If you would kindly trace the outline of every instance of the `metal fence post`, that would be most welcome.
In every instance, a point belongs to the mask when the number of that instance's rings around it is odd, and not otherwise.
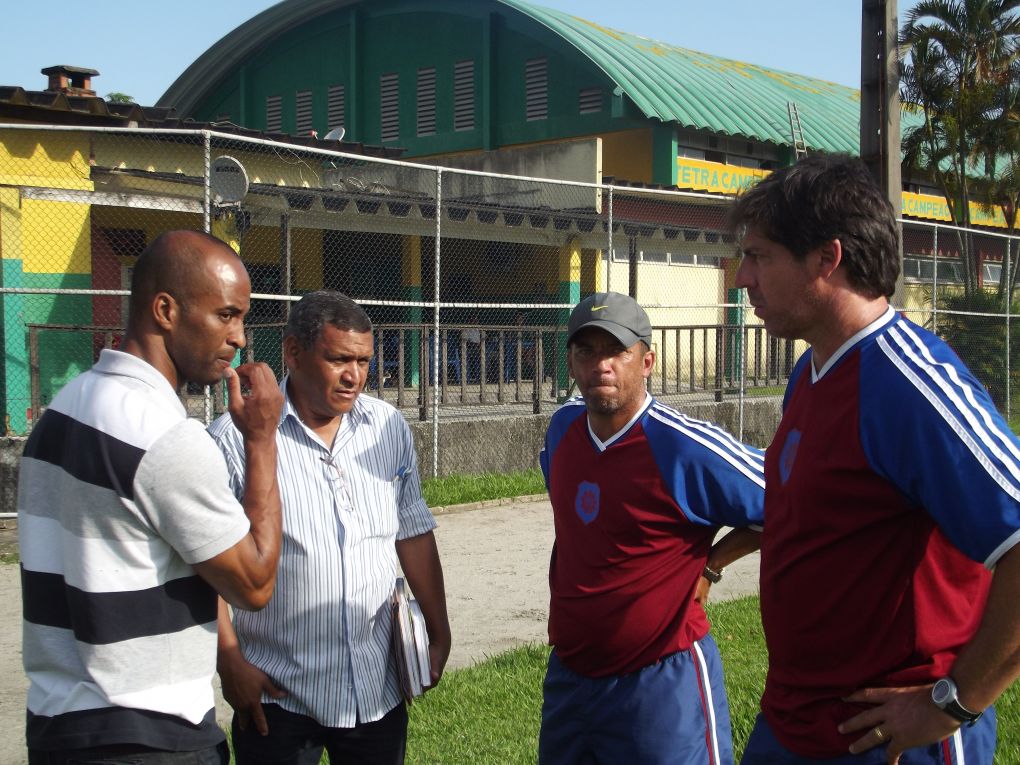
[[[937,288],[938,274],[938,241],[939,227],[935,225],[933,239],[933,266],[932,299],[932,330],[933,334],[937,334],[938,302]]]
[[[1006,304],[1005,308],[1006,316],[1006,413],[1007,421],[1011,415],[1011,317],[1012,291],[1008,282],[1004,293],[1006,297]],[[1006,247],[1005,268],[1000,271],[1000,286],[1003,279],[1008,279],[1011,272],[1011,239],[1006,238]]]
[[[746,328],[745,323],[745,289],[737,289],[738,313],[738,335],[741,339],[739,351],[741,355],[738,395],[738,440],[744,441],[745,386],[747,365],[746,358],[749,344],[745,335]]]
[[[284,293],[288,297],[292,295],[292,253],[291,236],[290,215],[285,213],[280,216],[280,252],[282,271],[282,285]],[[289,321],[291,301],[287,299],[284,303],[284,318]]]
[[[40,361],[38,329],[34,327],[29,327],[29,357],[30,379],[30,404],[33,426],[37,423],[41,414],[42,406],[41,397]]]
[[[608,206],[607,240],[606,277],[606,292],[612,291],[613,240],[613,196],[614,186],[609,186],[607,207]]]
[[[434,259],[434,300],[432,362],[432,370],[436,377],[433,386],[432,464],[432,477],[438,477],[439,447],[439,398],[440,376],[442,372],[439,367],[440,319],[440,281],[441,247],[442,193],[442,168],[436,168],[435,250]]]
[[[211,234],[211,190],[210,186],[211,172],[211,135],[209,131],[203,131],[203,219],[204,233]],[[210,386],[206,385],[203,392],[203,415],[205,424],[209,425],[212,420],[212,394]]]

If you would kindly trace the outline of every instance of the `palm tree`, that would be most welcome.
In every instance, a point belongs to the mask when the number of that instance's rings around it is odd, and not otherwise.
[[[1017,215],[1020,210],[1020,59],[1014,58],[1008,69],[1008,74],[998,88],[995,106],[988,114],[979,143],[984,156],[984,175],[976,183],[976,191],[983,208],[989,213],[994,206],[1002,211],[1008,234],[1012,237],[1016,233]],[[997,298],[1001,310],[1011,305],[1020,272],[1020,261],[1011,250],[1011,239],[1006,239],[1007,252],[997,292]]]
[[[1020,18],[1016,13],[1020,0],[922,0],[908,13],[900,33],[900,44],[910,58],[902,70],[901,101],[922,111],[924,122],[904,137],[905,160],[912,166],[927,172],[944,192],[953,224],[969,229],[972,177],[987,176],[985,158],[998,152],[987,128],[990,119],[1003,114],[1002,105],[1020,40]],[[972,295],[977,289],[978,258],[969,235],[961,235],[959,243],[963,263],[965,295]]]

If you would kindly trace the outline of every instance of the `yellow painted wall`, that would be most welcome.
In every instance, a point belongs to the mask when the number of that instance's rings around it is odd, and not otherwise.
[[[3,233],[1,252],[3,259],[21,259],[24,272],[50,274],[89,274],[91,269],[89,207],[85,205],[24,199],[16,189],[5,189],[0,200],[0,229]],[[25,130],[4,131],[0,147],[0,183],[7,184],[81,190],[92,190],[88,162],[88,139],[87,134]]]
[[[20,130],[4,130],[0,142],[0,183],[14,185],[39,186],[86,190],[93,189],[89,177],[88,150],[89,145],[87,133]]]
[[[603,250],[583,249],[581,255],[581,297],[597,292],[605,291],[605,270],[603,264]]]
[[[22,211],[20,204],[20,196],[17,189],[0,187],[0,256],[5,259],[21,260],[23,256],[22,237],[21,229]]]
[[[318,229],[304,229],[299,228],[291,230],[291,255],[293,267],[294,291],[309,291],[323,288],[322,271],[323,231]]]
[[[634,130],[600,134],[602,141],[602,153],[603,175],[645,183],[652,183],[653,154],[652,133],[651,127]]]
[[[74,203],[22,200],[22,266],[25,273],[68,274],[91,274],[90,206]]]

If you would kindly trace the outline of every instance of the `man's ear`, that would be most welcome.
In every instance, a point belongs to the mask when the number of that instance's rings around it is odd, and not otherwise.
[[[833,239],[822,243],[817,249],[820,256],[820,276],[823,278],[829,278],[838,267],[842,260],[842,247],[839,239]]]
[[[159,292],[152,298],[151,308],[153,319],[157,326],[164,330],[170,330],[177,322],[179,318],[181,309],[180,305],[170,293],[166,292]]]
[[[654,350],[648,349],[644,354],[642,362],[642,367],[643,377],[648,378],[651,376],[655,363],[656,355]]]
[[[283,360],[286,366],[289,370],[293,369],[298,355],[301,349],[301,346],[297,338],[293,335],[289,335],[284,338],[282,345],[282,350]]]

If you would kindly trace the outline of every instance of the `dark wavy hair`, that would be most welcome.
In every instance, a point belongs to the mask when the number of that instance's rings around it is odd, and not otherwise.
[[[340,330],[362,333],[372,331],[372,323],[364,309],[347,296],[339,292],[327,290],[319,290],[304,295],[298,302],[291,306],[288,322],[283,337],[294,336],[306,351],[315,344],[324,326],[328,324]]]
[[[727,226],[739,235],[745,228],[754,228],[763,236],[784,246],[801,259],[826,241],[838,239],[843,247],[841,267],[845,268],[848,281],[855,290],[870,298],[893,295],[900,269],[898,229],[894,209],[863,163],[859,159],[845,155],[812,154],[792,166],[775,171],[743,194],[732,204],[727,214]]]

